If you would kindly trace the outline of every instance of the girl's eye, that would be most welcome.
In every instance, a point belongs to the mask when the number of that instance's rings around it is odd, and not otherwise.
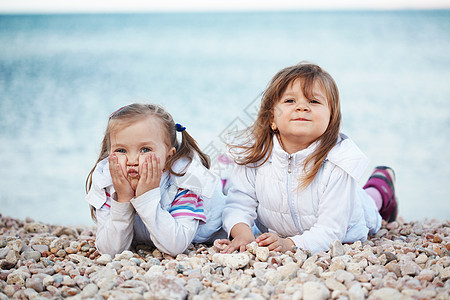
[[[151,149],[146,147],[142,148],[141,151],[142,153],[146,153],[151,152]]]
[[[126,153],[126,150],[124,149],[117,149],[113,152],[122,153]]]
[[[310,102],[311,103],[321,103],[319,101],[315,99],[311,99]]]
[[[292,99],[287,99],[286,98],[285,103],[293,103],[296,102]]]

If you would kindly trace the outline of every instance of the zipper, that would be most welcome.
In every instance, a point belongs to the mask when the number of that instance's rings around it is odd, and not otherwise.
[[[290,210],[291,217],[293,221],[296,228],[301,232],[303,232],[303,229],[299,222],[299,213],[295,208],[295,206],[292,199],[291,198],[291,181],[292,165],[292,161],[293,155],[288,155],[288,160],[287,181],[287,199]]]
[[[292,155],[288,155],[288,173],[291,174],[292,170]]]

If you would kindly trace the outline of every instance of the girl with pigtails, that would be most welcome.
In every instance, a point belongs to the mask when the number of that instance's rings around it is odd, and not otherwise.
[[[174,256],[185,251],[191,243],[204,243],[211,242],[221,234],[221,217],[225,198],[222,192],[222,186],[219,178],[209,170],[210,164],[208,156],[201,151],[196,142],[187,132],[185,127],[174,122],[172,116],[161,106],[150,104],[132,104],[121,108],[110,116],[102,143],[101,152],[95,167],[89,173],[86,183],[87,192],[86,201],[90,204],[92,217],[97,223],[96,245],[99,252],[114,255],[128,249],[133,245],[144,244],[155,246],[161,251]],[[181,133],[181,144],[177,138],[177,132]]]

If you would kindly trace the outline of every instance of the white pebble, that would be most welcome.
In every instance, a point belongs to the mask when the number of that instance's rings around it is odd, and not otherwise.
[[[330,297],[330,293],[328,289],[326,288],[324,284],[316,282],[309,281],[304,284],[303,289],[303,299],[306,300],[324,300],[329,298]]]
[[[105,265],[112,261],[112,259],[111,255],[107,254],[102,254],[101,256],[96,259],[98,260],[96,260],[98,264]]]
[[[267,260],[269,256],[269,248],[267,247],[258,247],[256,250],[256,254],[255,252],[256,257],[259,261],[263,261],[263,262],[267,261]]]

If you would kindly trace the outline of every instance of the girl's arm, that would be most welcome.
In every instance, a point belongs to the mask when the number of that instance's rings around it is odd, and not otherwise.
[[[334,240],[338,240],[342,242],[345,236],[352,217],[352,213],[359,200],[357,199],[358,187],[357,182],[349,175],[339,167],[335,167],[333,170],[325,191],[319,201],[317,216],[318,216],[316,223],[308,230],[301,235],[290,237],[297,247],[309,250],[314,253],[320,251],[327,251],[330,247],[330,243]]]
[[[116,201],[112,199],[113,195],[117,200],[117,194],[111,195],[114,190],[111,184],[111,178],[108,172],[114,173],[118,169],[115,169],[111,172],[108,161],[111,161],[111,157],[108,159],[104,159],[97,165],[93,175],[91,187],[86,197],[86,201],[95,209],[95,213],[97,229],[96,238],[96,246],[100,253],[114,255],[120,253],[125,250],[129,249],[133,238],[133,229],[135,212],[131,204],[126,201],[122,203]],[[118,174],[122,174],[121,170]],[[116,160],[113,165],[118,161]]]
[[[155,188],[130,201],[141,218],[150,235],[150,238],[156,247],[160,250],[173,256],[175,256],[185,251],[192,241],[196,233],[200,220],[195,217],[195,212],[191,218],[186,214],[181,217],[175,217],[168,211],[163,209],[160,204],[161,199],[160,188]]]
[[[96,210],[97,225],[96,242],[96,246],[100,253],[105,254],[109,254],[112,256],[130,248],[131,243],[133,239],[133,229],[135,213],[132,205],[128,202],[123,203],[115,201],[108,197],[108,199],[102,207]]]
[[[255,180],[255,169],[237,165],[234,169],[230,179],[231,184],[227,195],[225,208],[223,212],[223,228],[234,238],[228,247],[224,249],[224,252],[232,252],[237,249],[241,250],[245,250],[245,245],[255,240],[254,236],[251,229],[257,216],[256,211],[258,204],[256,197],[254,182]]]
[[[124,175],[123,171],[118,163],[118,157],[113,153],[108,159],[111,177],[115,191],[114,200],[111,197],[105,190],[94,185],[94,189],[90,194],[99,199],[90,199],[94,202],[100,201],[104,202],[102,206],[96,210],[97,225],[96,246],[100,253],[106,253],[112,256],[130,248],[133,237],[133,231],[135,211],[129,201],[134,197],[134,192]]]

